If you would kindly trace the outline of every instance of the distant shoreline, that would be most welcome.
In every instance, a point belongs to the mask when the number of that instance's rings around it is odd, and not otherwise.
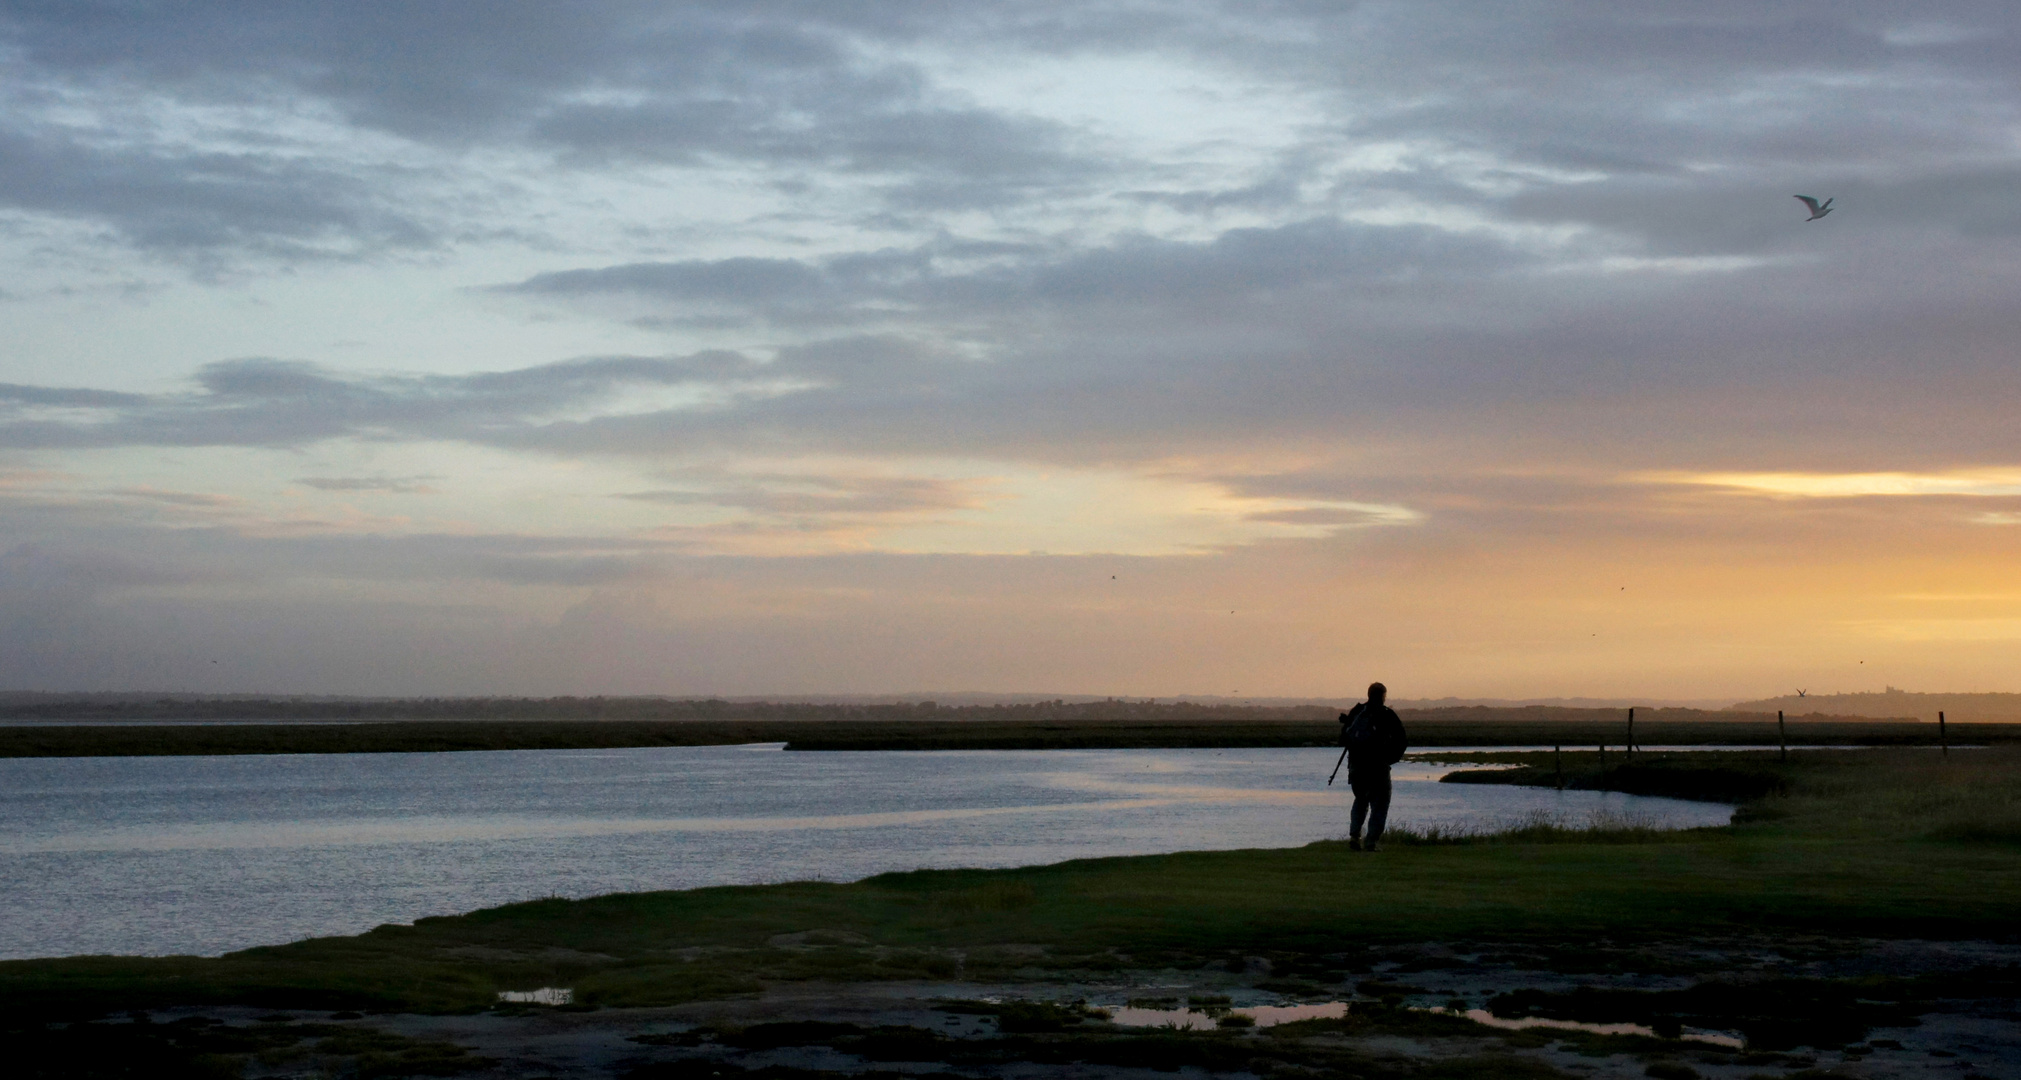
[[[783,743],[795,751],[1336,747],[1339,727],[1329,714],[1319,718],[971,719],[891,718],[666,720],[616,719],[293,720],[277,722],[133,718],[114,722],[60,721],[0,723],[0,757],[206,756],[211,755],[440,752],[583,749]],[[1633,736],[1638,745],[1777,745],[1785,730],[1789,746],[1912,746],[1938,743],[1937,725],[1909,721],[1792,718],[1781,731],[1773,719],[1742,715],[1718,720],[1685,709],[1638,713]],[[1625,710],[1465,709],[1404,713],[1413,747],[1510,746],[1621,747],[1629,738]],[[1960,724],[1948,725],[1952,744],[2021,742],[2021,724]]]
[[[518,721],[625,721],[1086,722],[1327,721],[1356,700],[1291,699],[1060,697],[963,693],[946,698],[849,696],[756,698],[634,696],[349,697],[296,695],[0,691],[0,725],[71,723]],[[1407,716],[1460,720],[1576,720],[1603,722],[1624,718],[1631,707],[1644,719],[1713,722],[1772,721],[1779,711],[1792,720],[1935,722],[1941,713],[1951,722],[2021,723],[2021,693],[1913,693],[1890,688],[1887,692],[1794,696],[1718,705],[1567,699],[1536,701],[1393,700],[1392,704]]]

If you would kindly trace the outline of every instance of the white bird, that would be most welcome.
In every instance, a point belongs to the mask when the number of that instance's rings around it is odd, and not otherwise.
[[[1812,214],[1806,221],[1813,221],[1821,218],[1831,212],[1834,198],[1828,198],[1821,203],[1813,197],[1805,195],[1793,196],[1804,203]]]

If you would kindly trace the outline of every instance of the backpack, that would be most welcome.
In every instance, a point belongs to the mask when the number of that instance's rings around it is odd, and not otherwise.
[[[1376,725],[1373,710],[1364,708],[1346,727],[1343,737],[1343,743],[1352,755],[1377,750],[1381,737]]]

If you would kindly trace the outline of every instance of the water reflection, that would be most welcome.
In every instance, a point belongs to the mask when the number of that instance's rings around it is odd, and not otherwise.
[[[1656,1032],[1649,1026],[1631,1023],[1596,1023],[1540,1018],[1500,1018],[1483,1009],[1469,1009],[1462,1015],[1486,1026],[1512,1030],[1542,1028],[1572,1030],[1607,1035],[1630,1035],[1657,1038]],[[1680,1039],[1739,1049],[1745,1044],[1740,1034],[1683,1027]]]
[[[1198,1030],[1208,1030],[1224,1025],[1227,1016],[1248,1017],[1256,1027],[1268,1027],[1296,1021],[1345,1018],[1354,1004],[1344,999],[1320,1003],[1237,1007],[1195,1006],[1184,1008],[1160,1008],[1137,1005],[1104,1005],[1098,1006],[1111,1015],[1112,1022],[1122,1026]],[[1535,1029],[1539,1028],[1585,1032],[1595,1034],[1658,1037],[1651,1026],[1629,1023],[1598,1023],[1536,1018],[1501,1018],[1484,1009],[1470,1009],[1453,1014],[1449,1009],[1416,1009],[1415,1011],[1449,1013],[1486,1026],[1507,1030]],[[1737,1033],[1684,1028],[1679,1039],[1739,1049],[1745,1040]]]
[[[1233,1009],[1210,1007],[1174,1009],[1101,1005],[1102,1009],[1110,1013],[1112,1022],[1125,1026],[1167,1028],[1187,1030],[1207,1030],[1215,1028],[1223,1018],[1231,1015],[1248,1017],[1256,1027],[1268,1027],[1293,1021],[1344,1018],[1349,1010],[1349,1003],[1344,1000],[1313,1004],[1247,1006]]]
[[[1336,752],[1323,748],[1254,749],[784,753],[772,746],[458,753],[0,760],[0,892],[10,903],[0,927],[0,958],[88,953],[207,954],[543,897],[813,879],[839,881],[922,867],[1006,867],[1112,855],[1299,845],[1344,834],[1346,793],[1324,786]],[[1411,762],[1398,767],[1392,822],[1457,829],[1548,815],[1577,824],[1604,813],[1676,828],[1726,823],[1730,807],[1614,794],[1435,782],[1455,765]]]
[[[563,1006],[573,1004],[573,988],[542,987],[528,991],[499,991],[496,999],[502,1003],[536,1004],[548,1006]]]

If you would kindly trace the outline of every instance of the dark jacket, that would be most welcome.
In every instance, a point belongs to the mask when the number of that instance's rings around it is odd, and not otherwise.
[[[1347,745],[1348,734],[1365,712],[1372,710],[1373,738],[1363,745],[1348,745],[1350,775],[1358,773],[1386,772],[1389,766],[1400,760],[1407,748],[1406,733],[1397,712],[1385,705],[1372,705],[1363,701],[1341,717],[1341,736],[1343,744]]]

